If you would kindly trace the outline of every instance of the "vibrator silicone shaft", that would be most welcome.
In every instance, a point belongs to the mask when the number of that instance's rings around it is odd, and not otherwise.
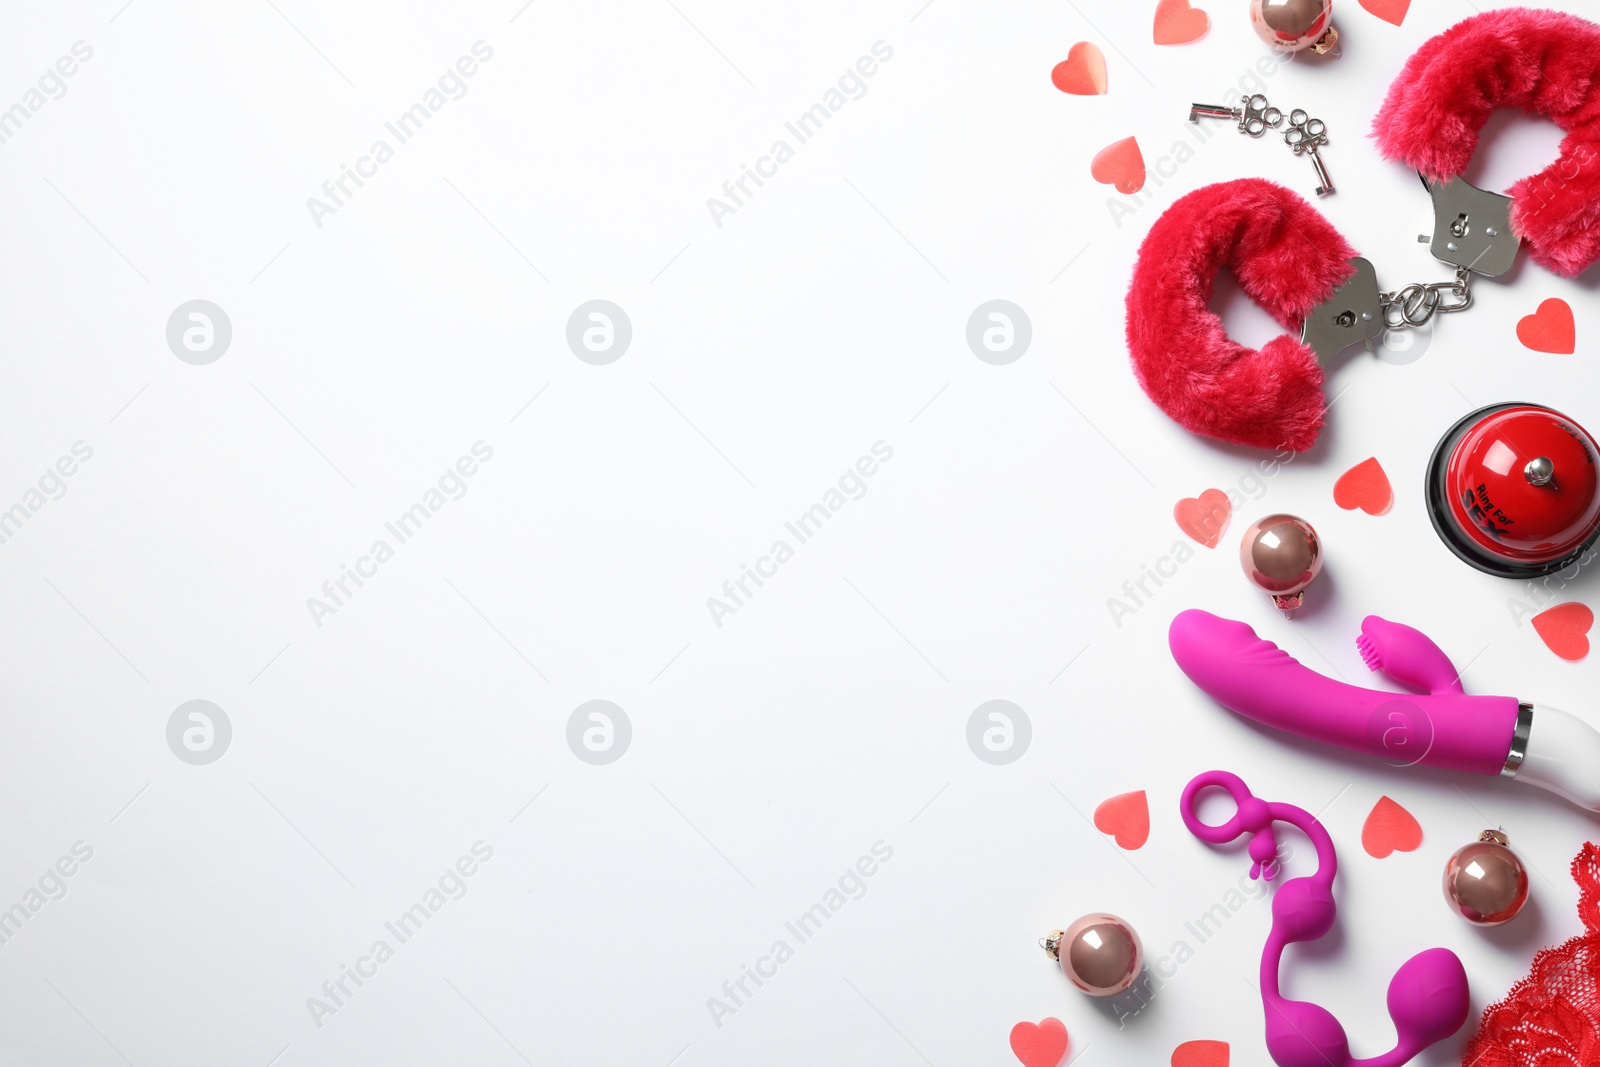
[[[1373,617],[1364,622],[1362,652],[1373,666],[1406,683],[1433,689],[1425,694],[1406,694],[1367,689],[1332,680],[1306,667],[1271,642],[1259,638],[1248,625],[1192,608],[1177,615],[1169,630],[1169,646],[1178,665],[1195,684],[1228,709],[1263,724],[1310,739],[1374,755],[1402,765],[1422,764],[1487,775],[1503,774],[1512,751],[1520,704],[1514,697],[1470,696],[1463,694],[1443,653],[1418,631]],[[1388,654],[1392,647],[1397,663],[1373,662],[1380,644]]]

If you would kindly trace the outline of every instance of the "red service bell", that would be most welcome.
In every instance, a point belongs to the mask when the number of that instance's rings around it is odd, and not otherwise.
[[[1462,560],[1485,573],[1520,579],[1540,577],[1571,565],[1600,537],[1600,447],[1584,428],[1564,414],[1537,404],[1507,403],[1482,408],[1461,419],[1439,440],[1428,467],[1425,492],[1430,518],[1439,537]]]

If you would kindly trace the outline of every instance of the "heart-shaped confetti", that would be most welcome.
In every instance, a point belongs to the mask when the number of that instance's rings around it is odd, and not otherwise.
[[[1339,507],[1346,510],[1360,509],[1370,515],[1378,516],[1387,513],[1393,505],[1393,490],[1388,477],[1376,458],[1368,458],[1342,474],[1336,482],[1334,488],[1334,500]]]
[[[1120,193],[1131,194],[1138,192],[1145,183],[1147,169],[1135,137],[1128,137],[1109,145],[1094,156],[1091,165],[1091,174],[1096,181],[1114,186]]]
[[[1010,1044],[1014,1053],[1025,1067],[1058,1067],[1068,1048],[1069,1036],[1065,1025],[1058,1019],[1052,1017],[1043,1019],[1040,1023],[1020,1022],[1013,1027],[1010,1034]]]
[[[1593,611],[1583,603],[1569,602],[1551,608],[1535,616],[1531,621],[1542,640],[1560,658],[1570,661],[1582,660],[1590,651],[1589,633],[1594,621]]]
[[[1203,10],[1193,8],[1188,0],[1159,0],[1155,12],[1153,33],[1154,43],[1158,45],[1177,45],[1189,43],[1205,35],[1210,27],[1209,15]]]
[[[1137,850],[1147,842],[1150,830],[1150,818],[1146,792],[1141,790],[1115,796],[1101,803],[1094,812],[1093,823],[1098,830],[1113,837],[1118,846],[1126,850]]]
[[[1521,318],[1516,327],[1517,337],[1524,346],[1534,351],[1553,354],[1573,354],[1575,350],[1576,332],[1574,314],[1567,302],[1559,298],[1548,298],[1541,303],[1535,313]]]
[[[1174,517],[1181,530],[1193,540],[1209,548],[1215,548],[1229,524],[1231,516],[1231,504],[1225,492],[1215,488],[1206,490],[1197,498],[1183,498],[1174,506]]]
[[[1211,1040],[1194,1040],[1182,1043],[1174,1051],[1171,1057],[1171,1067],[1228,1067],[1230,1060],[1230,1047],[1227,1042]]]
[[[1107,91],[1107,70],[1104,55],[1096,45],[1090,42],[1078,42],[1070,48],[1067,58],[1053,68],[1051,76],[1053,84],[1062,92],[1075,95],[1104,95]]]
[[[1359,0],[1360,6],[1373,15],[1396,26],[1402,25],[1410,6],[1411,0]]]
[[[1366,852],[1375,858],[1383,859],[1395,852],[1412,852],[1420,846],[1423,836],[1421,826],[1409,811],[1387,796],[1382,796],[1367,817],[1362,828],[1362,845]]]

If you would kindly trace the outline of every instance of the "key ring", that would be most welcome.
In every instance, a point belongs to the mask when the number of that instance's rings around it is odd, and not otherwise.
[[[1281,110],[1270,105],[1265,95],[1257,92],[1245,100],[1243,107],[1243,114],[1240,120],[1240,128],[1251,137],[1261,137],[1268,128],[1275,128],[1283,122],[1283,115]]]
[[[1313,146],[1327,143],[1325,122],[1311,117],[1304,109],[1296,108],[1290,113],[1289,120],[1290,126],[1284,135],[1284,139],[1297,155],[1303,153]]]

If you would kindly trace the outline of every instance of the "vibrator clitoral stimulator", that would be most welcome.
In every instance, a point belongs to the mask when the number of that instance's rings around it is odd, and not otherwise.
[[[1300,736],[1381,757],[1396,766],[1424,765],[1516,779],[1552,791],[1588,810],[1600,812],[1600,731],[1565,711],[1504,696],[1465,695],[1456,670],[1438,645],[1414,628],[1369,615],[1356,644],[1369,667],[1418,692],[1400,693],[1368,689],[1336,681],[1305,667],[1246,624],[1193,608],[1178,614],[1169,628],[1169,646],[1179,667],[1204,692],[1237,714]]]
[[[1267,1050],[1278,1067],[1400,1067],[1429,1046],[1459,1030],[1469,1014],[1469,989],[1463,966],[1455,953],[1443,948],[1427,949],[1413,956],[1398,969],[1389,985],[1386,1002],[1399,1038],[1394,1049],[1376,1057],[1357,1059],[1351,1056],[1347,1035],[1333,1014],[1313,1003],[1288,999],[1279,992],[1279,970],[1288,944],[1318,940],[1332,929],[1337,915],[1332,889],[1337,869],[1337,856],[1329,833],[1315,817],[1294,805],[1266,802],[1254,797],[1239,776],[1223,771],[1209,771],[1194,778],[1186,787],[1179,802],[1183,821],[1193,835],[1213,845],[1224,845],[1248,834],[1252,878],[1274,879],[1278,871],[1273,823],[1283,822],[1298,828],[1311,839],[1319,860],[1316,872],[1284,882],[1277,890],[1272,903],[1273,922],[1262,955],[1260,978]],[[1199,795],[1211,786],[1227,790],[1238,807],[1232,817],[1220,825],[1206,824],[1199,816]]]

